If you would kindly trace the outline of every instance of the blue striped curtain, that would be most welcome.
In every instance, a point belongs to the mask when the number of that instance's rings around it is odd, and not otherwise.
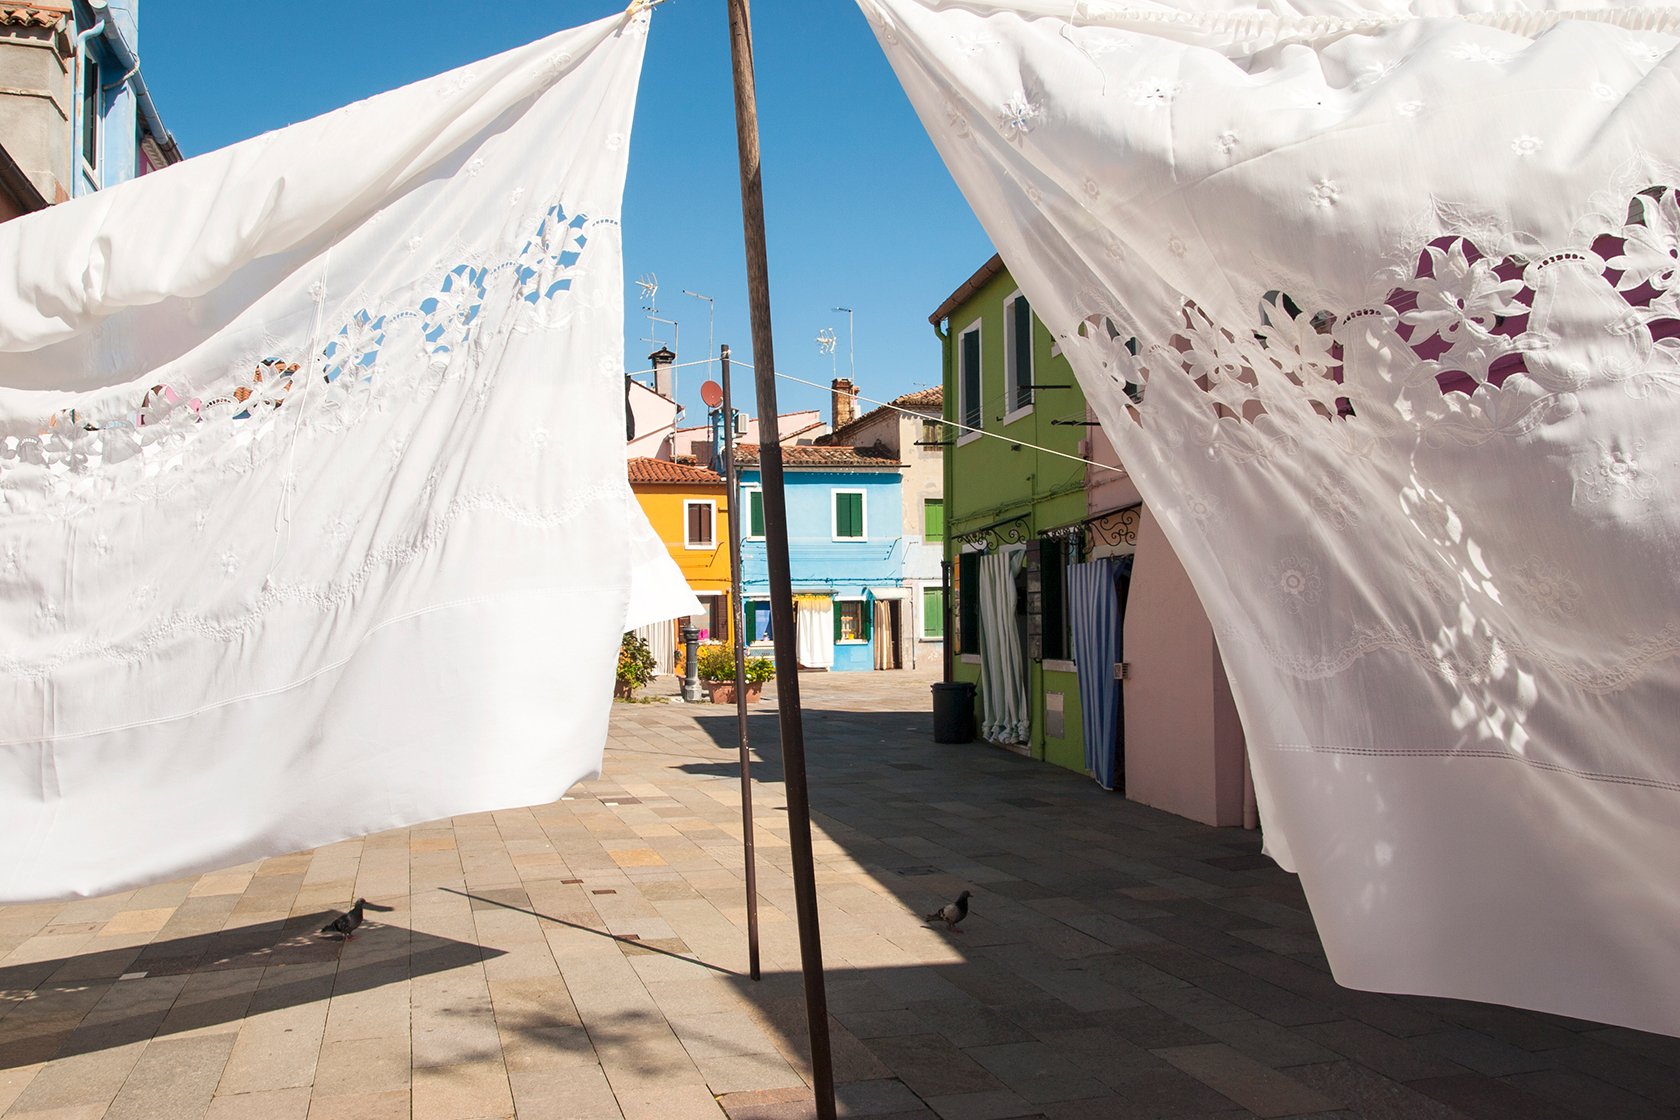
[[[1122,561],[1116,558],[1105,558],[1068,566],[1068,606],[1072,643],[1081,703],[1086,767],[1102,788],[1113,791],[1117,776],[1120,709],[1120,682],[1114,679],[1114,667],[1121,650],[1121,617],[1117,587]]]

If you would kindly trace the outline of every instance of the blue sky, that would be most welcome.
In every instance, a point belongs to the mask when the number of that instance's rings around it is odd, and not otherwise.
[[[929,142],[858,9],[847,0],[759,0],[754,9],[775,341],[781,371],[827,384],[831,361],[813,341],[821,328],[835,328],[839,374],[848,374],[847,316],[830,309],[842,304],[855,310],[857,379],[864,394],[881,399],[938,382],[939,348],[926,316],[994,251]],[[330,4],[267,0],[209,3],[204,0],[143,0],[141,35],[146,78],[166,122],[188,155],[201,153],[621,10],[623,3],[588,0],[359,0]],[[724,0],[670,0],[655,11],[638,106],[625,208],[627,362],[643,369],[649,325],[639,309],[638,275],[657,274],[660,315],[679,322],[682,361],[706,357],[707,305],[680,294],[687,288],[716,298],[716,339],[751,361],[726,15]],[[679,396],[691,423],[704,422],[698,394],[703,369],[679,372]],[[781,382],[781,409],[828,407],[828,393]],[[751,402],[751,378],[743,376],[736,394]]]

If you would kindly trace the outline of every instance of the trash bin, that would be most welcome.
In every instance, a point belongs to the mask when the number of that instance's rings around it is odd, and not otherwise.
[[[976,731],[974,713],[975,686],[968,682],[941,682],[932,685],[933,705],[934,740],[940,743],[967,743],[974,740]]]

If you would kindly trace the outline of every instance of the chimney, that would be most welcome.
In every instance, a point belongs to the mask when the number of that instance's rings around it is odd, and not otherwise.
[[[675,400],[675,390],[674,365],[676,354],[666,347],[662,347],[648,356],[654,368],[654,390],[670,400]]]
[[[849,378],[836,378],[831,382],[832,398],[832,428],[839,429],[857,417],[855,399],[858,391]]]

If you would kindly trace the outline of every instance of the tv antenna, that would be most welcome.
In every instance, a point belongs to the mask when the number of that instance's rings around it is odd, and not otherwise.
[[[837,312],[845,312],[848,316],[848,333],[850,368],[850,377],[855,382],[856,378],[855,355],[855,319],[852,307],[838,306],[832,309]]]
[[[714,345],[715,301],[712,297],[693,291],[684,289],[683,294],[690,297],[707,302],[709,306],[707,360],[709,380],[712,370]]]
[[[819,348],[820,352],[828,354],[831,358],[831,378],[837,377],[836,354],[837,338],[832,327],[825,327],[818,334],[815,340]]]

